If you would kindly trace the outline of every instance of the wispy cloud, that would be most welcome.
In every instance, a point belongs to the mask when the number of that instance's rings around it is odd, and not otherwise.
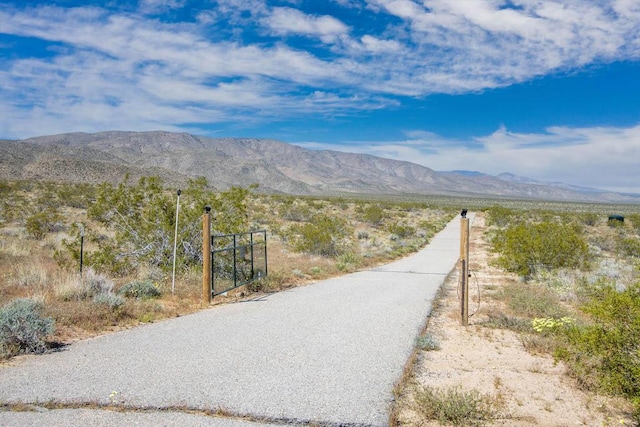
[[[468,141],[448,139],[427,131],[409,131],[407,140],[357,143],[346,145],[307,143],[298,144],[306,148],[365,153],[393,159],[417,163],[436,170],[476,170],[495,175],[508,172],[542,180],[551,180],[615,191],[640,193],[640,184],[637,179],[637,161],[640,157],[640,125],[627,128],[615,128],[605,127],[583,128],[551,127],[543,133],[526,134],[511,132],[503,126],[490,135],[476,137]]]
[[[316,36],[326,43],[331,43],[340,36],[348,33],[348,27],[338,19],[327,15],[321,16],[311,16],[303,13],[296,9],[285,7],[274,8],[271,13],[263,22],[275,34],[282,35],[293,34],[311,36]]]

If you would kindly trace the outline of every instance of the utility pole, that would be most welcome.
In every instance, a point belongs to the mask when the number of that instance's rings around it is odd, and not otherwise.
[[[469,309],[469,285],[468,283],[469,273],[469,220],[466,216],[468,209],[462,209],[461,213],[460,230],[461,234],[460,243],[460,268],[461,308],[461,324],[464,326],[468,326]]]

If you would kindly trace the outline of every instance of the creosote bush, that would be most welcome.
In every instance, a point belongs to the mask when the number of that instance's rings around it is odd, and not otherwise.
[[[292,227],[292,232],[295,233],[293,245],[296,251],[325,256],[334,257],[344,253],[348,250],[350,244],[348,240],[352,233],[352,230],[347,221],[342,218],[323,214],[317,214],[311,219],[309,223]]]
[[[0,357],[9,357],[24,353],[38,353],[46,351],[46,346],[44,341],[45,337],[54,332],[54,321],[50,318],[44,318],[41,316],[42,304],[38,301],[27,298],[18,298],[8,303],[0,309]]]
[[[633,401],[636,409],[636,417],[640,421],[640,281],[621,291],[616,288],[615,283],[600,280],[589,289],[587,300],[581,308],[590,318],[589,323],[573,324],[560,330],[566,339],[565,344],[558,347],[555,353],[556,357],[566,362],[570,371],[585,388],[627,397]]]
[[[537,223],[528,223],[522,222],[498,231],[492,241],[494,250],[500,254],[496,264],[510,272],[516,273],[528,279],[540,269],[553,270],[560,268],[586,268],[591,258],[588,245],[581,229],[573,224],[565,224],[548,221]]]
[[[378,205],[370,205],[362,209],[362,220],[367,223],[373,226],[377,226],[381,225],[384,219],[385,213],[384,209]]]
[[[54,231],[57,225],[62,220],[61,216],[57,210],[50,209],[45,211],[36,213],[28,217],[25,222],[25,228],[28,235],[37,240],[41,240],[50,232]]]
[[[96,199],[87,212],[88,218],[98,222],[109,229],[115,235],[111,237],[90,232],[88,237],[99,249],[86,255],[86,263],[101,271],[108,272],[115,276],[124,276],[144,265],[156,267],[165,272],[171,271],[176,217],[176,196],[164,188],[159,177],[142,177],[136,185],[130,185],[127,179],[116,187],[109,184],[100,184]],[[208,191],[206,178],[191,179],[182,193],[178,229],[177,267],[183,270],[201,263],[202,234],[201,217],[207,204],[211,206],[214,219],[212,232],[222,234],[246,232],[248,221],[247,200],[250,189],[235,187],[220,193]],[[73,258],[77,258],[78,247],[70,244],[68,248],[72,253]]]

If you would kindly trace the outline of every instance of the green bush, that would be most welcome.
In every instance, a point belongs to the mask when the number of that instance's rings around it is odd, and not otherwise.
[[[584,224],[590,226],[595,226],[597,222],[599,217],[598,214],[591,212],[586,212],[577,215],[578,220],[582,222]]]
[[[363,208],[362,213],[362,220],[367,223],[373,226],[379,226],[382,222],[384,218],[384,214],[385,214],[384,210],[381,206],[377,205],[370,205],[365,208]]]
[[[336,267],[341,271],[346,272],[353,271],[357,268],[361,261],[360,257],[355,254],[356,253],[350,252],[345,252],[339,256],[337,260]]]
[[[292,221],[301,222],[308,221],[312,214],[311,209],[308,205],[303,202],[295,203],[289,205],[284,205],[280,210],[280,216],[284,219]]]
[[[516,212],[513,210],[505,207],[499,206],[492,206],[486,210],[487,217],[486,218],[486,222],[487,226],[491,226],[504,227],[511,223],[516,215]]]
[[[582,230],[576,225],[545,221],[545,222],[531,224],[525,223],[520,223],[498,231],[492,240],[493,250],[499,253],[496,264],[508,271],[518,274],[526,278],[531,277],[537,270],[552,270],[560,268],[587,268],[591,257],[587,242],[583,235]]]
[[[519,317],[532,318],[563,317],[569,315],[565,307],[560,303],[557,294],[546,286],[535,283],[519,283],[507,285],[503,287],[497,292],[496,296],[507,304],[511,312],[515,314]]]
[[[41,318],[42,303],[28,298],[20,298],[12,301],[7,304],[0,309],[0,356],[5,357],[9,357],[24,353],[39,353],[46,350],[44,338],[54,332],[54,320],[50,318]]]
[[[635,214],[631,214],[627,215],[627,218],[630,222],[632,227],[639,233],[640,233],[640,214],[636,213]]]
[[[310,222],[302,225],[292,227],[293,237],[293,246],[296,251],[325,256],[334,257],[346,252],[349,248],[351,243],[348,238],[352,233],[351,227],[348,225],[347,221],[340,217],[335,217],[322,214],[317,214],[312,218]]]
[[[556,357],[566,362],[571,372],[584,387],[627,397],[636,400],[637,409],[640,410],[640,339],[640,282],[621,291],[617,290],[615,284],[600,281],[589,289],[589,298],[581,309],[590,316],[591,323],[577,324],[564,329],[567,340],[566,344],[556,350]]]
[[[176,213],[176,193],[164,188],[159,177],[142,177],[136,185],[130,185],[127,180],[115,187],[106,183],[99,187],[95,200],[87,212],[89,218],[100,222],[112,232],[113,237],[90,235],[90,239],[99,249],[87,255],[87,264],[101,271],[107,271],[115,275],[125,275],[142,264],[158,267],[165,272],[171,271],[172,267]],[[228,234],[247,231],[248,221],[247,199],[250,190],[234,187],[218,194],[208,191],[206,179],[198,178],[189,181],[186,189],[182,192],[179,216],[176,266],[182,270],[202,263],[202,216],[205,205],[210,205],[215,219],[212,223],[212,233]]]
[[[161,292],[152,282],[148,281],[135,281],[127,284],[123,286],[118,290],[118,294],[129,298],[144,299],[156,298],[161,296]]]
[[[47,210],[47,211],[35,213],[27,218],[25,222],[25,228],[28,235],[36,240],[40,240],[44,238],[46,234],[55,230],[57,224],[61,219],[60,214],[54,210]]]
[[[415,228],[405,223],[394,223],[387,226],[387,231],[396,236],[400,238],[407,238],[413,236],[416,232]]]
[[[617,240],[617,248],[620,253],[625,256],[630,257],[640,257],[640,239],[633,237],[623,238]]]

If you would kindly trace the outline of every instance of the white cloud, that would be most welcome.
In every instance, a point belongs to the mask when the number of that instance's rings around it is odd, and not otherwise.
[[[141,12],[146,13],[159,13],[168,11],[174,9],[178,9],[183,8],[186,4],[188,0],[140,0],[139,4],[139,8]]]
[[[398,42],[394,40],[386,40],[375,37],[368,35],[363,35],[361,39],[362,44],[367,51],[375,53],[396,53],[403,49],[403,46]]]
[[[387,78],[381,87],[395,93],[419,95],[434,93],[458,93],[486,88],[492,88],[523,81],[555,71],[579,67],[592,62],[613,60],[623,58],[639,58],[638,44],[640,29],[638,12],[632,1],[621,0],[610,7],[607,2],[584,2],[579,0],[557,1],[519,0],[516,8],[505,7],[507,2],[488,0],[425,0],[421,2],[410,0],[368,0],[369,8],[398,17],[405,24],[396,26],[396,39],[413,48],[405,53],[384,64],[395,64],[392,68],[399,71],[393,79]],[[377,75],[381,79],[386,75],[380,70]],[[379,70],[373,64],[374,73]]]
[[[270,15],[263,20],[264,25],[268,27],[273,33],[281,35],[294,34],[310,36],[316,36],[326,43],[332,43],[340,36],[348,33],[348,27],[338,19],[327,15],[321,16],[311,16],[303,13],[299,10],[287,7],[279,7],[273,9]]]
[[[640,125],[628,128],[609,128],[605,127],[581,128],[551,127],[541,134],[526,134],[512,133],[502,126],[491,135],[478,137],[471,141],[450,140],[427,131],[407,131],[408,139],[399,141],[356,143],[352,145],[338,146],[329,144],[309,143],[298,144],[308,148],[325,149],[372,154],[377,156],[416,163],[437,170],[474,170],[495,175],[505,172],[509,172],[545,181],[558,181],[570,184],[593,187],[612,191],[640,193],[640,183],[637,178],[637,163],[640,158]]]

